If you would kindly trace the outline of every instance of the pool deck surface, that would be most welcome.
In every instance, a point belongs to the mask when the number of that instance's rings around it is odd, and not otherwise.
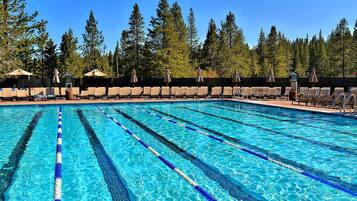
[[[12,101],[0,102],[0,106],[5,105],[14,105],[12,106],[21,105],[42,105],[65,104],[80,104],[103,103],[123,103],[130,102],[134,103],[151,102],[168,102],[183,101],[206,100],[220,100],[218,99],[151,99],[135,98],[130,99],[121,99],[117,100],[113,99],[96,99],[92,100],[88,99],[74,100],[65,100],[61,99],[57,100],[35,101]],[[245,100],[245,101],[234,99],[222,99],[227,100],[252,103],[263,105],[274,106],[286,108],[297,109],[309,111],[321,112],[326,113],[334,113],[339,114],[341,110],[337,109],[325,108],[322,107],[306,106],[303,104],[299,105],[295,102],[293,105],[291,101],[283,100],[266,100],[268,101],[260,100]]]

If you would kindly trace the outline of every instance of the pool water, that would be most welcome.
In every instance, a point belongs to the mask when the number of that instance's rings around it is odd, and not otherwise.
[[[340,116],[308,112],[229,101],[194,101],[190,102],[98,104],[33,106],[5,106],[0,108],[0,200],[53,200],[58,118],[59,106],[62,111],[62,185],[62,200],[207,200],[206,196],[173,170],[140,143],[143,142],[151,147],[171,164],[178,168],[213,198],[219,200],[357,200],[357,120]],[[136,140],[129,133],[134,133],[141,141]]]

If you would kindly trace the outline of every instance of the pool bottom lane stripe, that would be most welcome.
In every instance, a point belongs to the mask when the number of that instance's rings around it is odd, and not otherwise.
[[[58,110],[58,119],[57,136],[56,155],[55,171],[54,182],[54,200],[57,201],[61,201],[62,199],[62,107],[60,106]]]
[[[181,177],[187,182],[198,192],[207,200],[211,201],[215,201],[216,199],[194,181],[178,168],[176,166],[166,159],[161,155],[153,148],[146,143],[141,139],[134,133],[127,128],[114,118],[107,113],[102,109],[97,106],[98,110],[100,111],[126,132],[126,133],[132,137],[159,159],[162,162]]]
[[[200,159],[189,153],[184,150],[177,145],[158,133],[148,127],[142,123],[130,116],[126,113],[120,110],[116,109],[117,113],[118,113],[135,124],[153,137],[158,141],[182,157],[191,162],[191,163],[202,171],[203,171],[206,176],[220,185],[224,189],[228,191],[230,195],[238,200],[263,200],[263,198],[256,199],[243,190],[241,186],[243,186],[239,182],[227,175],[222,174],[219,170],[207,164]]]
[[[89,140],[94,153],[96,157],[109,191],[111,195],[112,200],[117,201],[125,201],[136,200],[133,193],[131,193],[126,184],[124,180],[120,175],[116,168],[111,159],[107,154],[103,147],[94,130],[81,110],[76,110],[77,114],[80,120]]]
[[[5,193],[11,184],[12,182],[12,178],[14,175],[17,169],[21,159],[27,147],[28,142],[32,136],[34,130],[40,119],[42,115],[42,111],[40,111],[35,114],[24,132],[23,136],[20,138],[15,147],[12,151],[10,155],[7,163],[3,165],[3,166],[0,170],[0,200],[5,200]]]
[[[135,108],[142,111],[171,123],[175,124],[179,126],[198,133],[206,136],[218,142],[220,142],[235,148],[243,151],[247,153],[255,156],[264,160],[266,160],[274,163],[278,165],[291,170],[315,180],[334,188],[340,190],[353,196],[357,196],[357,192],[354,190],[349,189],[342,186],[331,181],[329,181],[325,179],[313,174],[313,173],[302,170],[299,168],[290,165],[272,158],[266,155],[253,150],[247,148],[235,143],[222,139],[221,139],[210,134],[200,130],[181,123],[173,120],[169,118],[157,114],[136,106],[132,106]]]
[[[199,110],[187,107],[180,107],[180,108],[198,113],[217,118],[229,121],[235,123],[251,127],[258,129],[277,135],[279,135],[294,139],[300,140],[311,143],[311,144],[329,149],[333,151],[334,151],[346,154],[357,156],[357,152],[354,151],[345,147],[342,147],[322,142],[317,141],[303,137],[289,134],[262,127],[254,124],[244,122],[234,119],[226,117],[213,114]]]
[[[305,172],[310,172],[323,178],[327,180],[331,180],[332,182],[337,183],[342,186],[348,189],[357,189],[357,185],[353,184],[343,181],[338,177],[328,175],[321,171],[310,167],[292,160],[284,158],[281,156],[277,154],[271,153],[269,151],[256,146],[245,142],[233,137],[227,135],[223,133],[204,127],[192,122],[162,111],[152,108],[149,109],[163,115],[170,117],[174,119],[207,131],[217,136],[222,137],[226,140],[242,145],[243,147],[247,147],[248,150],[255,150],[255,152],[258,152],[264,154],[269,157],[277,161],[281,161],[286,164],[296,167],[303,170]]]

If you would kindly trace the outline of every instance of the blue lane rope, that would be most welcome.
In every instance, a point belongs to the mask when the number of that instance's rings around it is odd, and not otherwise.
[[[141,139],[134,133],[127,128],[114,118],[107,113],[102,109],[100,107],[96,106],[99,111],[100,111],[120,127],[128,134],[132,137],[159,159],[162,162],[168,167],[176,173],[192,186],[193,188],[209,201],[216,201],[216,199],[200,186],[192,179],[189,177],[172,163],[166,159],[158,152]]]
[[[216,141],[223,143],[232,147],[238,149],[255,156],[260,158],[264,160],[272,162],[278,165],[296,172],[300,174],[327,185],[336,189],[340,190],[353,196],[357,196],[357,192],[354,191],[346,188],[337,184],[326,180],[309,172],[302,170],[299,168],[289,165],[285,163],[269,157],[269,156],[263,154],[249,149],[239,145],[225,140],[217,137],[195,128],[188,126],[184,124],[163,116],[154,113],[139,107],[135,106],[132,106],[135,108],[142,111],[171,123],[175,124],[187,129],[198,133],[206,136]]]
[[[61,201],[62,199],[62,108],[60,105],[58,115],[58,122],[57,137],[56,156],[55,172],[54,191],[54,200],[57,201]]]

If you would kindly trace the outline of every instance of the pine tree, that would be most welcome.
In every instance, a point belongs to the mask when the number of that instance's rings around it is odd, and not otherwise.
[[[73,36],[73,32],[72,29],[70,29],[62,35],[60,46],[59,61],[59,71],[64,73],[66,72],[70,72],[73,76],[78,77],[82,77],[84,72],[82,59],[81,58],[78,52],[78,42],[77,38]]]
[[[217,71],[219,75],[224,76],[229,76],[234,73],[235,69],[239,71],[241,75],[245,76],[249,74],[249,67],[250,63],[249,52],[249,48],[247,44],[245,44],[244,40],[243,31],[236,26],[235,17],[233,13],[229,12],[226,17],[226,20],[222,23],[222,27],[220,33],[219,55],[220,59]]]
[[[186,76],[190,74],[189,70],[189,63],[188,52],[182,44],[182,41],[180,41],[180,35],[175,26],[178,22],[178,16],[182,14],[180,14],[175,16],[171,13],[169,4],[168,4],[167,0],[160,0],[158,7],[156,11],[156,16],[151,19],[150,23],[150,27],[148,35],[148,39],[146,44],[150,51],[150,54],[145,54],[151,56],[151,63],[156,68],[152,70],[153,75],[157,75],[162,76],[165,68],[170,69],[172,76],[176,76],[181,77]],[[181,36],[185,37],[184,35]]]
[[[44,49],[44,70],[46,77],[52,80],[54,69],[58,67],[58,61],[56,48],[57,48],[56,44],[54,44],[53,40],[49,39]]]
[[[118,78],[122,75],[121,72],[122,74],[121,67],[122,69],[121,62],[121,58],[119,41],[117,41],[117,42],[114,53],[113,58],[113,72],[115,72],[114,75]]]
[[[142,63],[143,57],[143,50],[145,41],[144,28],[144,23],[143,18],[140,12],[139,8],[137,4],[134,4],[133,10],[132,12],[129,20],[129,24],[130,28],[129,27],[128,33],[127,46],[125,52],[126,56],[128,59],[128,70],[130,73],[132,69],[135,68],[139,75],[146,71]]]
[[[192,67],[196,66],[199,58],[199,51],[200,47],[198,35],[197,30],[195,23],[195,19],[193,10],[191,7],[190,10],[189,15],[187,21],[188,21],[187,30],[187,34],[188,46],[190,53],[190,62]]]
[[[29,59],[33,56],[36,41],[38,37],[38,30],[43,28],[47,22],[42,20],[37,20],[38,12],[35,12],[29,15],[26,11],[26,0],[4,0],[0,2],[0,70],[0,74],[2,74],[20,67],[25,67],[25,64],[30,62]]]
[[[343,18],[332,32],[328,40],[329,58],[330,68],[330,76],[342,76],[344,78],[348,75],[352,68],[351,65],[351,54],[352,46],[351,48],[352,36],[350,31],[348,28],[348,24],[347,19]]]
[[[208,29],[205,41],[204,42],[202,50],[202,57],[201,64],[202,68],[207,68],[212,70],[217,66],[218,54],[218,40],[216,24],[212,18],[209,23]]]
[[[85,63],[86,67],[85,66],[86,70],[87,71],[95,69],[99,69],[103,70],[103,66],[101,66],[103,61],[101,57],[101,56],[104,51],[104,38],[102,33],[97,27],[97,22],[94,16],[93,11],[90,11],[89,19],[86,22],[85,32],[83,35],[83,44],[82,49]]]
[[[357,19],[354,26],[354,29],[352,39],[351,58],[351,63],[352,67],[351,70],[355,75],[357,78]]]
[[[128,51],[128,47],[129,41],[128,43],[129,37],[129,32],[125,30],[123,30],[121,34],[120,43],[120,51],[119,55],[121,55],[120,63],[123,75],[130,75],[129,66],[129,57],[127,53]]]
[[[258,59],[259,70],[258,71],[258,75],[262,77],[267,75],[269,72],[268,62],[267,53],[267,44],[265,34],[262,28],[259,35],[259,37],[258,42],[256,50],[257,55]]]

